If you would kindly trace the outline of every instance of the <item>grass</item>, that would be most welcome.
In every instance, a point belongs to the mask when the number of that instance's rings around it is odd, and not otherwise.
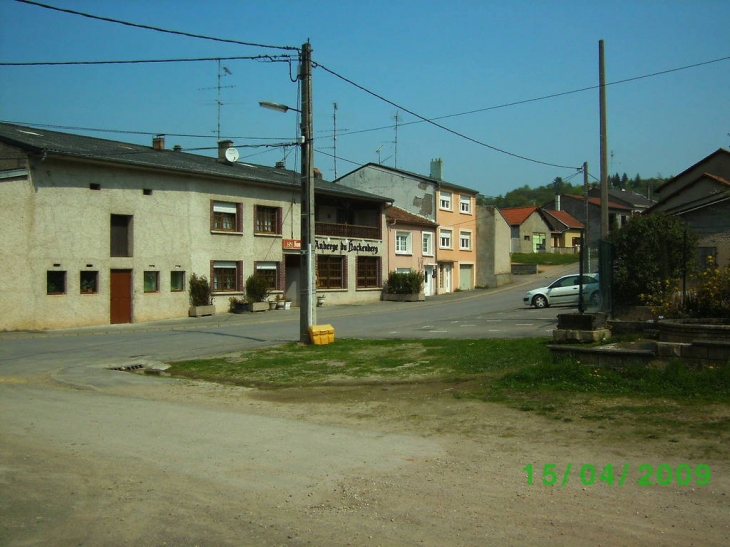
[[[579,263],[580,254],[567,254],[545,253],[513,253],[510,260],[514,263],[527,264],[535,264],[552,266]]]
[[[679,361],[673,361],[664,368],[650,368],[638,365],[615,369],[589,367],[571,359],[554,362],[547,345],[552,340],[545,338],[449,340],[379,340],[339,339],[333,344],[320,346],[292,344],[231,354],[214,358],[175,362],[168,371],[170,375],[266,389],[299,388],[333,385],[376,385],[380,384],[442,382],[450,385],[448,393],[457,398],[505,404],[513,408],[565,422],[582,421],[603,429],[608,424],[631,425],[638,431],[651,431],[652,438],[658,435],[672,436],[681,429],[690,435],[730,433],[730,366],[689,370]]]

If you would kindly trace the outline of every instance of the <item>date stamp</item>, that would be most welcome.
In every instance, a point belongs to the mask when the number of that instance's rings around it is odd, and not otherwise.
[[[632,468],[629,462],[617,465],[608,463],[600,469],[592,464],[585,464],[575,465],[569,462],[564,466],[548,463],[542,466],[541,476],[535,476],[539,471],[539,465],[528,464],[520,470],[526,472],[527,485],[533,485],[537,481],[541,481],[543,485],[551,486],[555,485],[566,486],[571,478],[586,486],[601,482],[611,485],[635,484],[639,486],[651,486],[656,485],[665,486],[672,485],[687,486],[691,485],[704,486],[709,484],[711,479],[711,470],[709,465],[703,464],[692,466],[688,464],[680,464],[675,467],[665,464],[653,465],[644,463]]]

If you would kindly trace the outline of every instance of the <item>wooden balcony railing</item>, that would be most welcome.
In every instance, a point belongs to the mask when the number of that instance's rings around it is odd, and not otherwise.
[[[315,235],[322,236],[327,236],[369,239],[382,239],[381,234],[380,226],[368,226],[330,223],[324,222],[315,222]]]

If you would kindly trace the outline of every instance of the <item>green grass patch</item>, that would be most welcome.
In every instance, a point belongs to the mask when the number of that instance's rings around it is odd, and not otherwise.
[[[552,266],[572,264],[577,264],[580,258],[579,254],[567,254],[545,253],[514,253],[510,256],[513,263],[545,265]]]

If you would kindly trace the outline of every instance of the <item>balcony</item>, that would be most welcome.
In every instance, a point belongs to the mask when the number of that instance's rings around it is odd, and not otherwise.
[[[315,222],[315,235],[320,236],[328,236],[361,239],[382,239],[381,234],[380,226],[367,226],[348,224],[342,224],[322,222]]]

